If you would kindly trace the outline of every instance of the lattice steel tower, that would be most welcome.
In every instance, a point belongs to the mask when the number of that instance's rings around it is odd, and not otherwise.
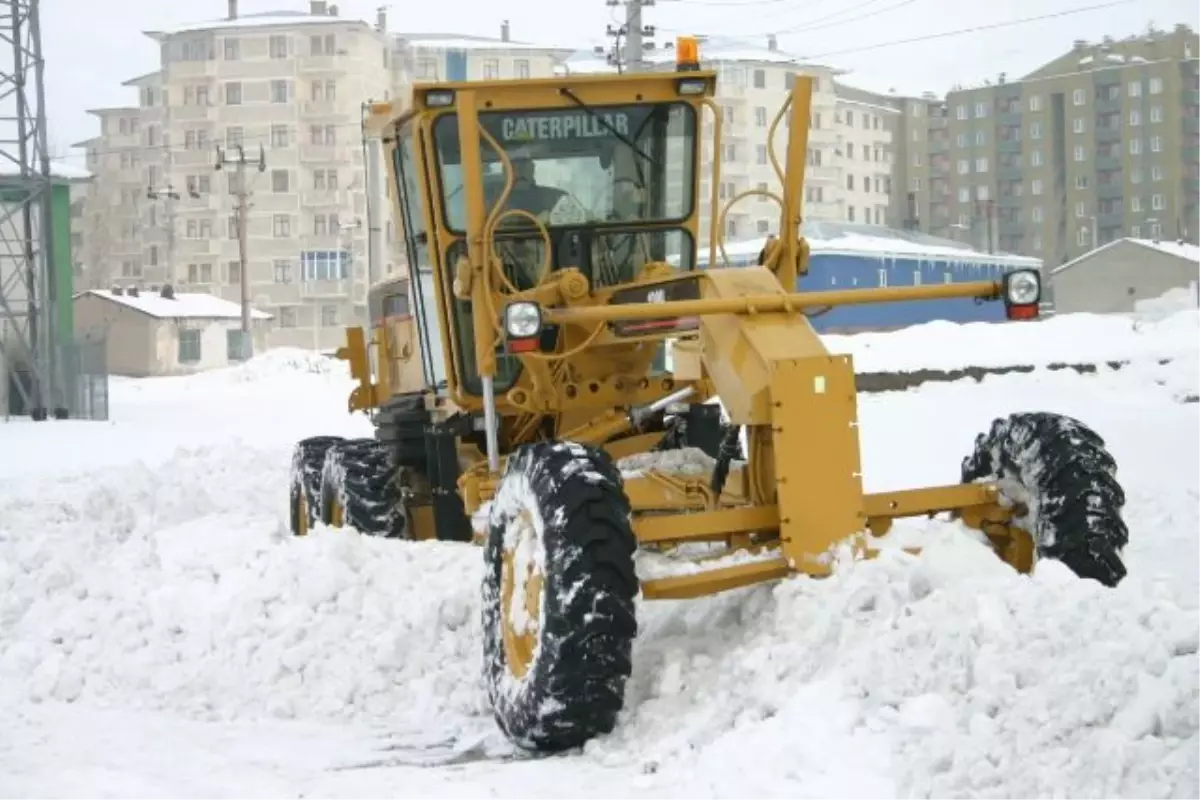
[[[62,418],[67,412],[59,363],[58,288],[54,266],[51,192],[52,180],[48,145],[39,6],[38,0],[0,0],[0,39],[4,42],[0,59],[0,379],[18,394],[24,408],[36,419],[44,419],[49,411]],[[21,377],[12,381],[8,372]]]

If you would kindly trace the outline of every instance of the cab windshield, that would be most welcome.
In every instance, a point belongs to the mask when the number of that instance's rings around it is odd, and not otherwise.
[[[481,126],[495,139],[513,165],[514,184],[504,208],[526,210],[551,227],[611,225],[618,226],[634,223],[682,221],[691,216],[694,200],[696,115],[692,107],[682,102],[654,104],[579,107],[570,109],[487,112],[479,114]],[[466,225],[457,114],[440,115],[433,128],[440,174],[442,208],[449,230],[462,234]],[[503,164],[494,148],[483,138],[484,198],[490,210],[502,194],[506,181]],[[529,227],[529,222],[513,214],[505,227]]]

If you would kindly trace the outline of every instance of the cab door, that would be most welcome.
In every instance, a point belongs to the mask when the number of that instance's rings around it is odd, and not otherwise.
[[[387,337],[390,360],[389,382],[394,393],[402,393],[420,391],[425,387],[425,383],[415,319],[412,313],[413,299],[410,281],[406,279],[396,282],[382,300],[382,324]]]

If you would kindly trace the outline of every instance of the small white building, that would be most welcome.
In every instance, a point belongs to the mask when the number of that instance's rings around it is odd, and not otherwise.
[[[1139,302],[1154,300],[1173,290],[1191,290],[1200,280],[1200,247],[1185,243],[1132,238],[1122,238],[1104,245],[1052,270],[1050,278],[1055,313],[1133,313]]]
[[[75,327],[77,335],[103,335],[107,343],[107,363],[110,374],[135,377],[187,374],[231,365],[242,360],[241,337],[241,305],[206,293],[176,293],[171,286],[165,285],[157,291],[147,292],[136,288],[87,291],[74,296]],[[264,350],[271,314],[251,308],[253,349],[255,353]]]

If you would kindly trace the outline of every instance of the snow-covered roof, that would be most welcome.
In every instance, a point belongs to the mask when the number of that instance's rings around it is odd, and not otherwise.
[[[147,82],[157,82],[161,81],[162,75],[162,70],[156,70],[151,72],[145,73],[126,80],[122,82],[121,86],[138,86]]]
[[[227,18],[184,24],[168,30],[143,32],[148,36],[158,38],[180,34],[212,30],[223,30],[280,26],[331,24],[341,24],[360,25],[371,27],[369,23],[360,18],[324,15],[316,15],[300,12],[274,11],[252,14],[239,15],[236,19],[231,20]]]
[[[61,180],[71,181],[82,180],[89,180],[94,176],[91,172],[83,168],[74,166],[60,160],[51,159],[50,170],[51,178]],[[8,159],[0,159],[0,176],[8,177],[20,175],[20,171],[15,163]]]
[[[1108,243],[1086,253],[1052,270],[1051,275],[1060,273],[1076,265],[1087,261],[1097,254],[1122,243],[1131,243],[1195,262],[1200,262],[1200,247],[1184,242],[1156,240],[1126,237]]]
[[[764,46],[758,47],[741,40],[717,36],[704,38],[699,45],[701,60],[707,64],[717,64],[737,62],[789,65],[799,68],[818,68],[825,71],[831,70],[826,66],[813,64],[794,54]],[[560,72],[589,73],[602,73],[615,72],[615,68],[602,58],[597,58],[592,50],[581,50],[561,65]],[[674,48],[663,48],[647,54],[644,59],[651,64],[667,65],[675,62]]]
[[[918,232],[862,224],[819,221],[806,221],[801,228],[813,255],[843,255],[870,258],[895,258],[994,264],[1011,267],[1041,268],[1042,260],[1013,254],[980,252],[964,244]],[[766,241],[766,237],[727,244],[724,249],[731,261],[758,255]],[[708,247],[701,244],[699,258],[703,263],[708,257]]]
[[[176,292],[173,298],[165,298],[159,292],[139,291],[138,297],[127,294],[114,294],[109,290],[90,290],[74,296],[76,300],[85,295],[93,295],[160,319],[182,318],[203,319],[241,319],[241,305],[210,294]],[[252,319],[267,320],[274,318],[271,314],[251,308]]]
[[[403,33],[396,36],[399,43],[417,49],[455,50],[537,51],[558,52],[571,52],[577,48],[572,46],[525,42],[478,36],[471,36],[454,33]]]

